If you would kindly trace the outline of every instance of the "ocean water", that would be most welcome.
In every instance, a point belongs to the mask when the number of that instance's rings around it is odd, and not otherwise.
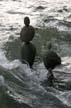
[[[71,1],[69,0],[28,0],[1,0],[0,3],[0,108],[71,108]],[[22,64],[21,61],[21,56],[20,54],[21,42],[19,38],[21,36],[19,35],[22,27],[24,26],[23,21],[23,20],[25,16],[29,16],[30,18],[31,24],[35,29],[35,36],[32,42],[36,47],[37,49],[37,53],[35,61],[32,69],[31,70],[27,64]],[[60,67],[56,67],[53,71],[54,75],[58,80],[60,82],[54,82],[54,86],[49,86],[46,81],[47,74],[48,72],[45,68],[42,58],[43,58],[44,54],[47,50],[47,46],[49,42],[51,42],[53,46],[53,50],[57,52],[60,56],[62,60],[62,64]]]

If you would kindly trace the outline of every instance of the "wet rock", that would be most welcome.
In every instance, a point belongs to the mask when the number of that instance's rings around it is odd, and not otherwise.
[[[47,52],[44,58],[44,64],[47,69],[52,68],[50,69],[54,69],[56,66],[61,64],[61,59],[55,52],[50,50],[50,51]]]
[[[33,65],[36,53],[36,49],[34,45],[31,43],[26,43],[22,46],[21,50],[21,54],[22,62],[25,63],[29,64],[31,68],[32,66]]]
[[[25,42],[28,42],[32,40],[35,34],[35,31],[33,27],[31,26],[27,27],[23,27],[22,31],[21,32],[21,40]]]
[[[35,31],[34,26],[33,28],[30,24],[30,19],[27,17],[24,18],[24,23],[25,25],[22,29],[20,33],[20,37],[21,41],[28,42],[32,40],[35,34]]]

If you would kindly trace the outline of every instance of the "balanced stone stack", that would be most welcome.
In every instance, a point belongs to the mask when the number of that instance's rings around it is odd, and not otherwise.
[[[24,44],[22,44],[21,53],[22,63],[26,63],[29,64],[30,67],[32,67],[32,65],[33,65],[36,53],[36,49],[35,46],[29,41],[33,41],[32,40],[35,34],[35,29],[30,25],[30,21],[29,17],[25,17],[24,19],[24,23],[25,25],[22,29],[20,33],[20,38],[23,43],[24,41]]]

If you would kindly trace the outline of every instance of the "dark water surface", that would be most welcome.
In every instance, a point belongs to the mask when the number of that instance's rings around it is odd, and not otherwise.
[[[0,3],[0,108],[71,108],[71,1],[69,0],[36,0],[38,1],[32,0],[1,0]],[[37,54],[35,62],[33,66],[33,69],[30,69],[28,65],[24,64],[22,64],[20,58],[21,60],[20,51],[21,43],[19,38],[19,34],[21,29],[23,25],[23,19],[25,16],[29,16],[31,21],[31,25],[33,25],[35,29],[36,33],[34,38],[32,42],[36,45],[37,50]],[[61,57],[62,61],[62,66],[58,67],[53,71],[54,75],[59,81],[60,82],[54,82],[54,86],[52,87],[48,86],[46,80],[47,71],[44,66],[42,59],[42,58],[47,50],[47,46],[50,41],[53,45],[53,50],[57,52]]]

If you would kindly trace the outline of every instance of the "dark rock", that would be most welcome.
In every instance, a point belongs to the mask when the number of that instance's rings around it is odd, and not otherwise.
[[[22,29],[20,33],[20,37],[21,41],[28,42],[32,40],[35,34],[35,30],[34,27],[30,26],[30,21],[29,17],[25,17],[24,19],[24,23],[25,25]]]
[[[61,64],[61,59],[54,51],[50,50],[49,50],[45,56],[43,60],[44,62],[45,67],[48,69],[54,69],[56,66]]]
[[[30,66],[31,68],[32,66],[33,65],[36,53],[36,49],[34,45],[31,43],[26,43],[22,46],[21,50],[21,54],[22,62],[24,63],[28,63]]]
[[[33,27],[31,26],[26,27],[26,26],[22,28],[20,35],[21,40],[25,42],[28,42],[32,40],[35,34],[35,31]]]

